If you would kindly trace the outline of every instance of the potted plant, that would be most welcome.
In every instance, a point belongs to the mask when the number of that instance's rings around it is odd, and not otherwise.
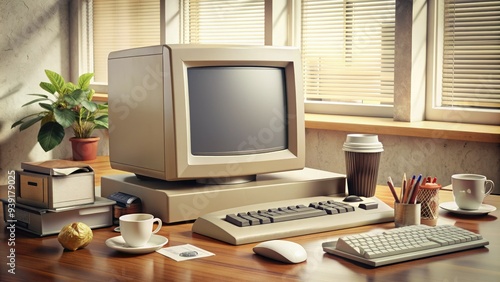
[[[92,134],[95,129],[103,129],[108,128],[108,107],[107,103],[100,104],[91,101],[95,91],[89,87],[93,73],[85,73],[80,76],[76,85],[71,82],[66,82],[60,74],[49,70],[44,70],[50,82],[41,82],[40,87],[51,94],[27,94],[36,97],[36,98],[26,103],[22,107],[37,103],[42,107],[42,111],[28,115],[17,121],[13,124],[11,128],[18,126],[20,131],[26,129],[39,122],[41,123],[37,138],[40,145],[46,152],[51,150],[61,143],[65,135],[65,129],[71,126],[74,133],[74,137],[70,139],[72,143],[74,160],[86,160],[95,159],[99,137],[93,137]],[[90,156],[85,155],[90,151],[95,150]],[[83,145],[78,145],[77,141],[83,141]],[[78,149],[83,150],[79,152]]]

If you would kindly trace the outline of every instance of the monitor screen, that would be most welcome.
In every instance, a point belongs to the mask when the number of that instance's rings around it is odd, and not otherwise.
[[[215,66],[213,67],[196,67],[188,68],[189,109],[190,115],[191,151],[192,155],[209,156],[215,156],[253,154],[287,149],[286,104],[286,96],[285,73],[283,68],[273,67],[241,66]]]
[[[302,169],[305,164],[305,137],[300,50],[292,47],[207,45],[179,45],[153,46],[112,52],[108,59],[108,69],[109,139],[110,161],[113,168],[132,172],[139,176],[145,176],[169,181],[215,179],[229,179],[246,178],[265,173]]]

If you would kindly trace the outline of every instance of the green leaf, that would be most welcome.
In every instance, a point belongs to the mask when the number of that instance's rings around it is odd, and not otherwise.
[[[44,118],[43,114],[42,116],[38,116],[34,118],[27,121],[22,122],[22,123],[19,129],[21,131],[28,128],[34,124],[38,122]]]
[[[45,98],[37,98],[39,99],[35,99],[22,105],[22,107],[38,102],[43,101],[49,100],[50,101],[49,99]]]
[[[82,106],[90,112],[93,112],[97,110],[98,108],[97,104],[94,102],[84,100],[84,101],[81,102]]]
[[[66,128],[70,126],[74,123],[76,119],[76,115],[75,112],[69,109],[56,109],[58,108],[54,109],[54,117],[57,122],[58,123],[64,128]]]
[[[19,125],[24,123],[26,119],[32,117],[40,115],[37,113],[33,113],[35,114],[31,114],[24,117],[12,124],[11,129]],[[43,116],[42,117],[43,119]]]
[[[30,94],[26,94],[26,95],[31,96],[43,97],[49,99],[49,96],[48,96],[44,94],[39,94],[34,93]]]
[[[79,78],[78,83],[79,88],[84,90],[88,89],[89,86],[92,78],[95,75],[92,73],[84,73],[86,74],[82,74]]]
[[[63,94],[66,82],[65,81],[63,77],[59,74],[55,72],[49,70],[45,70],[45,72],[50,81],[55,88],[55,89],[58,93]]]
[[[108,108],[108,104],[106,103],[102,104],[96,104],[98,105],[98,109],[101,111],[106,111],[107,113]]]
[[[23,124],[23,119],[17,121],[11,125],[11,129],[12,129],[17,126],[21,124]]]
[[[85,100],[86,96],[84,92],[85,91],[79,90],[81,89],[76,89],[76,90],[67,95],[64,96],[64,100],[71,106],[76,106],[80,105],[83,100]]]
[[[91,101],[95,93],[95,90],[93,89],[86,89],[88,90],[84,90],[88,93],[87,96],[87,100]]]
[[[30,94],[26,94],[30,96],[44,97],[48,99],[48,96],[44,94],[39,94],[34,93]]]
[[[109,127],[108,117],[106,114],[95,119],[94,122],[96,125],[96,129],[108,129]]]
[[[61,125],[56,122],[48,122],[41,126],[38,135],[38,141],[42,148],[46,152],[51,150],[61,143],[64,137],[65,133],[64,129]]]
[[[52,105],[52,104],[43,103],[39,103],[40,106],[45,109],[52,112],[54,109]]]
[[[71,82],[67,82],[65,88],[68,93],[70,93],[76,90],[77,89],[78,89],[76,85]]]
[[[40,82],[40,84],[39,84],[41,88],[48,92],[52,94],[55,94],[57,90],[55,86],[53,84],[46,82]]]

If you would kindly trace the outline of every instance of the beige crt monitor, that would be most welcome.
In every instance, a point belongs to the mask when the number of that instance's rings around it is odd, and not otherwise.
[[[291,47],[253,46],[173,45],[161,45],[113,52],[108,57],[108,69],[110,161],[113,168],[131,172],[137,175],[170,181],[193,179],[218,183],[249,181],[258,174],[302,169],[305,164],[305,137],[300,50]]]

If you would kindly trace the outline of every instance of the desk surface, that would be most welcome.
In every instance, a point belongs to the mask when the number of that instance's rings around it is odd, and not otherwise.
[[[467,216],[450,214],[441,209],[438,223],[455,225],[481,234],[491,243],[486,247],[376,268],[367,268],[343,259],[324,253],[321,247],[322,242],[334,240],[341,235],[365,232],[377,229],[394,228],[394,223],[379,224],[296,237],[286,238],[304,246],[308,254],[308,261],[298,264],[284,264],[259,257],[253,253],[252,248],[255,244],[233,246],[191,232],[191,223],[176,224],[163,226],[159,234],[168,238],[169,242],[165,247],[187,244],[191,244],[217,254],[214,256],[180,262],[174,261],[155,252],[143,255],[134,255],[121,253],[108,248],[104,243],[106,239],[117,236],[112,227],[93,230],[94,240],[85,248],[72,252],[63,250],[55,235],[41,238],[35,237],[18,229],[13,236],[5,227],[3,220],[0,225],[3,230],[0,234],[2,245],[0,249],[0,280],[17,281],[83,281],[120,281],[124,280],[149,281],[199,281],[204,279],[210,281],[281,281],[285,280],[314,281],[386,281],[500,281],[500,231],[499,210],[484,216]],[[391,195],[387,187],[378,186],[376,196],[392,206]],[[15,274],[8,273],[9,252],[10,248],[15,248]],[[484,202],[500,208],[500,196],[488,196]],[[93,168],[101,171],[98,176],[112,171],[100,161]],[[451,201],[453,197],[450,191],[441,191],[440,196],[441,202]],[[2,187],[0,195],[6,197],[6,187]],[[15,242],[15,246],[9,246],[9,238],[14,238]]]

